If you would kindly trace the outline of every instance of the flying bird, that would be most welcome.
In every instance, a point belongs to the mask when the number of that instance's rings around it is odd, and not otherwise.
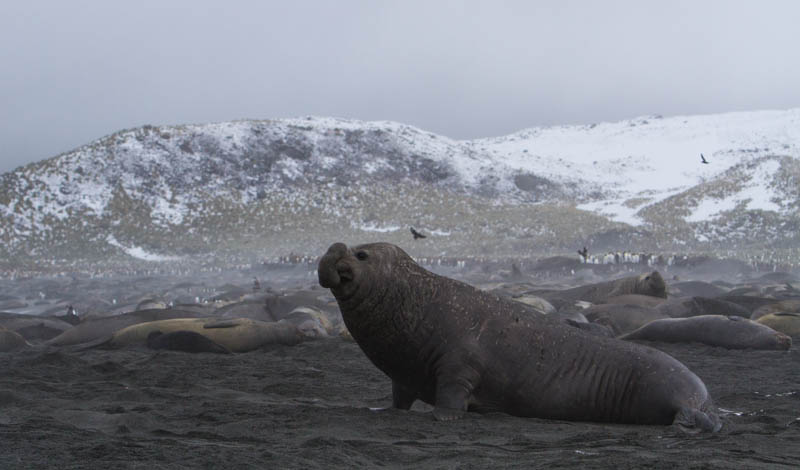
[[[701,154],[701,163],[703,164],[707,164],[709,163],[704,157],[702,153]]]
[[[411,226],[410,230],[414,238],[414,240],[421,238],[426,238],[426,236],[418,232],[412,227]]]

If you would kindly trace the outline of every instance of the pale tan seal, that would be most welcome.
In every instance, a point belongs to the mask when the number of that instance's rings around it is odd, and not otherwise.
[[[758,323],[767,326],[777,331],[795,338],[800,337],[800,313],[790,312],[777,312],[762,316],[755,321]]]
[[[135,344],[144,344],[151,332],[158,331],[165,333],[180,331],[190,331],[201,334],[232,352],[248,352],[272,344],[279,344],[292,345],[301,342],[303,337],[296,325],[289,322],[265,322],[245,318],[218,320],[207,318],[186,318],[156,321],[129,326],[115,333],[107,344],[108,347],[117,348]]]
[[[114,332],[128,326],[144,322],[175,318],[194,318],[208,316],[207,314],[169,308],[171,309],[155,309],[138,311],[107,317],[90,318],[46,342],[46,344],[57,346],[66,346],[108,339]]]

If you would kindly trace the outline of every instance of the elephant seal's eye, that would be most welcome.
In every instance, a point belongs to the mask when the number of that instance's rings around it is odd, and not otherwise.
[[[356,254],[356,258],[359,260],[363,261],[367,259],[368,257],[367,253],[364,251],[358,251]]]

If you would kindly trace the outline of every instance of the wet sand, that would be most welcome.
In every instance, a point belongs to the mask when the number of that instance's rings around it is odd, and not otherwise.
[[[411,411],[369,410],[390,404],[390,381],[368,361],[356,344],[336,337],[234,355],[198,354],[150,350],[140,347],[115,351],[63,349],[28,350],[0,355],[0,468],[377,468],[610,468],[797,468],[800,464],[800,360],[796,345],[789,352],[728,350],[700,345],[654,344],[683,362],[703,379],[721,411],[724,428],[717,434],[688,435],[672,426],[640,426],[556,421],[470,413],[467,419],[444,423],[433,420],[428,406],[418,402]]]

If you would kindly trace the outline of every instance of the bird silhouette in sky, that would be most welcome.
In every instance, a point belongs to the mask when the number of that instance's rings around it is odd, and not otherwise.
[[[414,238],[414,240],[416,240],[420,238],[426,238],[426,236],[418,232],[412,227],[411,226],[410,230]]]
[[[709,163],[704,157],[702,153],[701,154],[701,163],[703,164],[707,164]]]

